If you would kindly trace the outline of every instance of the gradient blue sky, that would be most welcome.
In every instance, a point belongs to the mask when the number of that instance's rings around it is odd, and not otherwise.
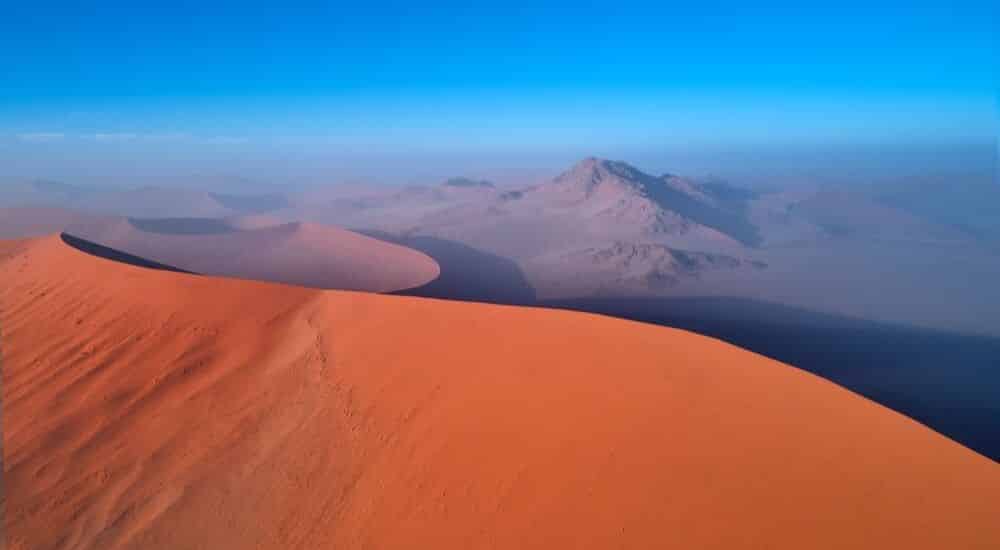
[[[360,177],[418,179],[460,169],[493,173],[515,165],[544,172],[583,154],[642,159],[655,170],[698,159],[690,169],[726,173],[726,152],[820,150],[836,148],[995,146],[997,97],[997,10],[988,3],[784,3],[612,3],[490,3],[286,3],[282,5],[170,3],[151,8],[146,2],[30,5],[7,5],[0,27],[0,154],[0,177],[68,177],[83,173],[96,178],[123,179],[207,171],[292,179]]]

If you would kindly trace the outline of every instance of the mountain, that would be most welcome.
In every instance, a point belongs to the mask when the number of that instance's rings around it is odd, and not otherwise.
[[[52,237],[0,244],[0,323],[3,327],[4,491],[7,542],[13,548],[353,548],[607,548],[611,546],[701,548],[993,548],[1000,542],[995,516],[1000,474],[996,464],[894,412],[802,371],[696,334],[587,314],[301,288],[143,269],[88,256]]]
[[[681,250],[654,243],[641,243],[615,242],[610,245],[587,248],[536,258],[527,265],[535,287],[547,289],[545,298],[611,295],[639,295],[660,293],[719,271],[745,271],[767,269],[765,262],[723,254]]]
[[[744,219],[739,204],[741,199],[716,186],[705,186],[677,176],[667,175],[658,178],[645,173],[623,162],[603,160],[591,157],[583,160],[551,181],[529,190],[522,199],[530,199],[534,194],[551,205],[578,210],[580,216],[615,224],[616,228],[632,226],[641,236],[697,234],[736,241],[744,245],[751,246],[760,243],[756,228]]]
[[[568,297],[567,292],[588,294],[677,294],[696,287],[698,292],[766,295],[805,307],[815,307],[829,284],[804,285],[802,279],[822,281],[824,276],[808,275],[821,262],[825,271],[851,274],[844,281],[882,280],[887,256],[898,257],[897,246],[966,246],[973,240],[959,230],[929,221],[856,192],[805,188],[766,193],[745,189],[719,179],[698,180],[671,174],[654,176],[624,162],[588,157],[551,179],[535,185],[500,188],[463,180],[460,185],[415,186],[342,196],[326,202],[318,201],[286,213],[289,219],[306,219],[407,238],[424,237],[455,242],[517,263],[539,298]],[[727,268],[706,260],[682,268],[670,251],[682,251],[703,258],[731,258]],[[856,289],[836,305],[853,314],[865,308]],[[983,264],[982,254],[971,250],[969,262]],[[915,273],[907,284],[927,284]],[[893,246],[893,250],[875,250],[879,246]],[[983,274],[993,269],[984,264]]]
[[[640,243],[651,241],[682,249],[738,249],[756,244],[758,236],[743,214],[749,199],[717,184],[703,185],[675,176],[653,177],[621,162],[587,158],[546,183],[518,188],[500,188],[485,182],[457,178],[438,186],[415,186],[367,195],[356,195],[305,205],[289,216],[368,230],[385,231],[402,235],[423,235],[456,240],[519,261],[552,253],[620,241]]]
[[[799,187],[758,193],[718,179],[695,179],[672,174],[655,175],[619,161],[587,157],[549,180],[530,185],[499,186],[466,177],[436,184],[396,187],[365,183],[319,187],[286,195],[232,195],[175,188],[146,188],[93,193],[59,185],[32,185],[35,192],[60,197],[92,214],[124,214],[133,218],[214,218],[240,224],[239,229],[258,229],[296,222],[343,227],[404,242],[433,243],[433,249],[448,252],[437,259],[449,281],[471,280],[470,271],[452,262],[455,255],[491,258],[504,265],[510,283],[499,287],[518,289],[517,296],[535,296],[539,299],[614,295],[699,295],[752,297],[832,313],[885,321],[980,332],[999,311],[989,289],[1000,272],[996,240],[992,237],[989,194],[979,190],[933,184],[883,189],[885,196],[863,188]],[[734,261],[696,262],[686,268],[670,251]],[[976,214],[965,220],[956,215],[964,211]],[[45,232],[45,224],[35,224],[35,232]],[[297,279],[302,284],[324,284]]]
[[[450,239],[519,261],[616,242],[653,243],[679,249],[738,255],[764,248],[797,245],[817,246],[829,239],[944,244],[964,244],[991,231],[987,205],[971,209],[969,197],[976,193],[923,193],[907,188],[889,189],[877,197],[849,189],[805,188],[763,193],[741,188],[719,179],[696,180],[671,174],[654,176],[623,162],[587,157],[550,180],[536,185],[500,189],[488,182],[456,177],[438,186],[419,186],[354,193],[327,201],[315,201],[288,213],[288,217],[407,235],[424,235]],[[946,213],[958,211],[985,212],[977,218],[964,221]],[[961,207],[933,206],[961,202]],[[986,204],[989,196],[980,193]]]
[[[588,157],[548,182],[491,195],[488,200],[451,205],[422,217],[419,222],[404,229],[408,234],[426,235],[453,240],[517,261],[541,298],[565,296],[567,292],[593,293],[646,291],[656,292],[694,280],[718,269],[710,261],[678,262],[676,258],[739,258],[730,269],[747,269],[754,265],[753,250],[760,237],[745,215],[751,197],[722,184],[705,185],[672,175],[655,177],[623,163]]]

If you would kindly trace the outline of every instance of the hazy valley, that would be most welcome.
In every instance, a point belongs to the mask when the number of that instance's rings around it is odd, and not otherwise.
[[[191,270],[241,276],[239,267],[219,269],[194,259],[194,250],[178,255],[180,248],[228,246],[227,241],[268,248],[283,224],[303,222],[350,229],[403,243],[429,238],[450,242],[511,262],[521,274],[509,277],[508,286],[526,282],[535,298],[544,300],[605,296],[727,296],[752,298],[859,318],[978,333],[1000,334],[1000,290],[991,281],[1000,280],[1000,250],[988,215],[959,221],[927,210],[934,198],[915,199],[905,188],[895,189],[893,198],[859,189],[801,188],[762,192],[715,180],[699,181],[674,175],[652,176],[622,162],[588,158],[542,184],[500,187],[488,181],[462,178],[425,186],[333,185],[282,195],[233,196],[182,188],[146,188],[102,191],[44,182],[27,183],[0,190],[5,205],[46,206],[72,211],[50,210],[28,215],[11,212],[0,224],[0,234],[16,237],[37,226],[42,233],[65,229],[101,244]],[[980,209],[989,209],[990,191],[956,182],[954,191],[939,186],[935,192],[943,197],[982,194]],[[280,276],[247,267],[246,277],[281,280]],[[145,219],[177,218],[152,231]],[[130,218],[130,222],[93,219],[90,215]],[[297,282],[323,287],[323,281],[298,278]],[[197,218],[226,221],[218,227]]]

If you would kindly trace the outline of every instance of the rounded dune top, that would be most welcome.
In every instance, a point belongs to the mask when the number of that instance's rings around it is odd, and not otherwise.
[[[113,223],[68,229],[70,234],[112,249],[195,273],[277,282],[318,288],[388,292],[421,286],[436,278],[441,270],[434,260],[422,253],[406,247],[331,226],[295,222],[282,223],[270,218],[255,217],[245,220],[182,218],[146,220],[118,220]]]
[[[693,333],[587,314],[292,287],[143,269],[83,254],[55,238],[0,245],[0,322],[4,328],[4,458],[7,535],[14,548],[338,548],[998,548],[999,540],[1000,469],[995,463],[896,413],[805,372]],[[311,243],[310,226],[279,228]]]

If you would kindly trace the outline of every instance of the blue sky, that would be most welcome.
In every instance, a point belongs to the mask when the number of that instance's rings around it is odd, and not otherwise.
[[[615,3],[582,5],[575,3],[420,3],[286,3],[282,5],[170,3],[151,8],[143,2],[31,6],[27,2],[6,7],[0,33],[0,158],[17,177],[46,168],[58,173],[83,170],[112,172],[125,154],[148,164],[146,172],[227,169],[252,161],[271,175],[280,173],[282,162],[310,163],[317,172],[348,166],[360,174],[418,158],[474,163],[548,166],[580,154],[646,158],[735,149],[989,143],[996,134],[997,10],[986,3],[787,3]],[[177,160],[166,167],[164,154]]]

